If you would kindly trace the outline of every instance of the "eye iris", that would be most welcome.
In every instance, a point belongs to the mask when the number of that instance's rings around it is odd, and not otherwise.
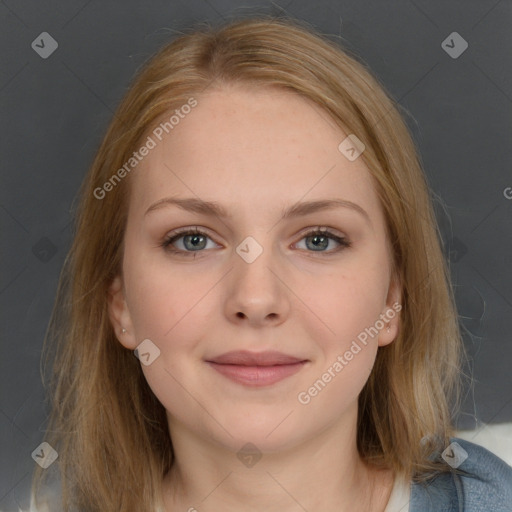
[[[328,241],[329,241],[328,237],[321,235],[315,235],[311,237],[308,237],[308,239],[311,239],[313,244],[314,250],[323,249],[325,249],[328,245]]]
[[[205,248],[204,247],[205,237],[201,235],[193,234],[195,235],[188,235],[184,236],[184,244],[187,249],[196,250]],[[187,247],[187,241],[191,243],[193,247]],[[200,244],[202,240],[203,244]]]

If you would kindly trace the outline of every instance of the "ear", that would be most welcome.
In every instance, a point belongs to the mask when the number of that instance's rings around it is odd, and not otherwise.
[[[382,313],[381,317],[385,325],[379,332],[378,341],[378,346],[386,346],[395,340],[399,333],[400,321],[400,312],[402,308],[401,301],[401,284],[397,275],[393,274],[391,279],[386,302],[386,306]]]
[[[137,346],[136,337],[135,337],[131,318],[127,303],[125,298],[123,281],[121,276],[117,276],[111,284],[108,290],[108,307],[109,317],[119,342],[126,348],[134,351]]]

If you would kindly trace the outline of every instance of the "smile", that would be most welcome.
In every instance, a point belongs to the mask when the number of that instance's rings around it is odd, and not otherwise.
[[[307,361],[301,361],[287,364],[269,365],[257,365],[251,366],[236,364],[223,364],[210,361],[206,361],[210,366],[225,377],[233,381],[246,386],[255,387],[259,387],[268,386],[276,383],[299,372]]]

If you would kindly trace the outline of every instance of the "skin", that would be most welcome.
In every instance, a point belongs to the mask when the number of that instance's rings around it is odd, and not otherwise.
[[[357,399],[372,369],[378,348],[393,342],[399,330],[398,313],[349,363],[306,406],[298,402],[297,394],[310,388],[363,331],[400,300],[400,285],[393,279],[383,213],[363,158],[350,162],[337,148],[346,136],[319,107],[291,93],[269,88],[254,90],[229,85],[197,97],[198,105],[152,150],[130,177],[132,190],[125,237],[123,275],[114,280],[109,298],[110,317],[121,344],[132,351],[146,338],[160,349],[160,356],[142,370],[152,390],[165,407],[176,456],[172,470],[164,480],[166,510],[200,510],[293,511],[302,510],[349,511],[358,502],[358,510],[384,511],[393,483],[392,473],[372,469],[361,461],[356,448]],[[298,373],[270,386],[252,389],[227,379],[209,366],[204,359],[240,349],[254,351],[277,350],[309,361]],[[198,198],[222,204],[231,216],[222,218],[186,211],[171,205],[144,214],[156,202],[169,196]],[[339,198],[356,203],[367,212],[368,218],[350,208],[337,208],[281,220],[281,211],[297,202]],[[208,234],[205,248],[194,252],[182,237],[174,242],[174,248],[190,255],[180,256],[167,251],[159,245],[174,229],[197,226]],[[319,226],[349,239],[352,245],[335,252],[340,246],[334,239],[318,252],[307,234]],[[253,263],[246,263],[234,249],[249,235],[264,249]],[[258,463],[248,468],[235,455],[249,441],[263,454]]]

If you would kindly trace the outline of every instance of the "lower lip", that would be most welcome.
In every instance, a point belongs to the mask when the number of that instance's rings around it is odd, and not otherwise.
[[[296,373],[303,367],[306,361],[290,364],[267,366],[249,366],[225,364],[220,364],[208,361],[208,364],[217,371],[226,377],[237,383],[252,387],[261,387],[274,384]]]

